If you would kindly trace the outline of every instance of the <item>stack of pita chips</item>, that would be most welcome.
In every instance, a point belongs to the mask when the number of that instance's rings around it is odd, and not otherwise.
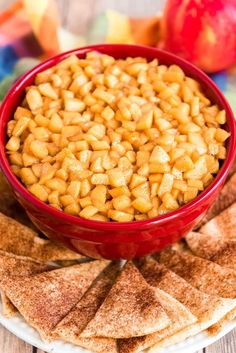
[[[209,295],[203,292],[198,290],[192,285],[162,264],[159,263],[152,259],[146,259],[137,265],[141,272],[149,284],[166,292],[177,300],[195,316],[197,320],[191,324],[173,333],[172,332],[161,340],[156,342],[149,350],[151,352],[155,352],[162,348],[163,348],[181,341],[202,331],[213,325],[224,317],[229,312],[234,309],[236,304],[234,300],[221,298],[216,296]]]
[[[52,330],[66,315],[77,303],[82,297],[93,281],[106,265],[107,261],[94,261],[41,273],[36,275],[15,277],[9,276],[3,276],[1,283],[1,288],[6,294],[9,299],[29,323],[38,330],[42,338],[51,340],[52,334]]]
[[[92,261],[62,268],[56,268],[28,257],[0,251],[0,287],[10,301],[31,326],[37,329],[43,339],[49,341],[55,339],[61,339],[99,353],[129,353],[140,352],[146,349],[150,352],[156,352],[172,344],[176,343],[211,327],[222,320],[236,309],[235,291],[235,272],[231,269],[190,254],[179,247],[179,251],[171,249],[165,250],[151,258],[144,258],[135,263],[128,262],[122,267],[120,262],[98,261]],[[200,271],[200,280],[196,274]]]
[[[230,201],[226,199],[236,180],[236,176],[232,175],[217,201],[217,205],[211,209],[206,221],[199,231],[189,233],[184,242],[177,243],[157,254],[132,262],[92,261],[48,240],[42,239],[29,223],[29,228],[23,218],[18,221],[0,213],[0,286],[3,314],[9,317],[19,312],[31,326],[39,332],[43,340],[49,341],[60,339],[98,353],[137,353],[144,350],[149,353],[160,351],[164,348],[181,341],[202,331],[215,334],[226,321],[234,319],[236,315],[236,238],[234,231],[236,224],[234,217],[236,210],[236,192],[231,192]]]
[[[84,259],[84,257],[69,250],[60,245],[44,239],[40,238],[36,232],[30,228],[5,215],[0,212],[0,282],[3,275],[23,276],[29,274],[35,274],[40,272],[44,272],[47,268],[52,268],[46,263],[54,261],[55,262],[54,267],[58,263],[62,263],[66,261],[73,262]],[[8,317],[12,316],[17,311],[1,289],[1,293],[3,308],[3,313]]]

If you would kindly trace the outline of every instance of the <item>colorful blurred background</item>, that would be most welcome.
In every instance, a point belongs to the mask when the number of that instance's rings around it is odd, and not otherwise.
[[[227,97],[232,107],[236,113],[236,48],[236,0],[191,0],[185,1],[177,0],[56,0],[0,0],[0,100],[2,100],[14,81],[26,71],[41,61],[60,52],[89,44],[105,42],[110,43],[136,43],[154,46],[171,51],[191,61],[204,70],[211,76]]]

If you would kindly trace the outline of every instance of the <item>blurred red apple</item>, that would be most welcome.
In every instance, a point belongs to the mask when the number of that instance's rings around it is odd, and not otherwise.
[[[236,61],[236,0],[167,0],[162,23],[163,43],[163,48],[180,56],[193,63],[207,72],[215,72],[227,68]]]

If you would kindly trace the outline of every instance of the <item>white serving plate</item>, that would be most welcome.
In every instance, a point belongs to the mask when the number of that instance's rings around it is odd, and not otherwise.
[[[0,314],[0,323],[8,330],[21,339],[30,344],[46,352],[51,353],[88,353],[89,351],[74,345],[67,343],[63,341],[55,341],[50,343],[46,343],[42,341],[37,331],[27,324],[25,320],[19,314],[9,319],[6,318]],[[217,336],[212,336],[204,332],[187,339],[184,341],[162,350],[161,353],[193,353],[206,347],[212,344],[224,336],[236,327],[236,319],[224,326]]]

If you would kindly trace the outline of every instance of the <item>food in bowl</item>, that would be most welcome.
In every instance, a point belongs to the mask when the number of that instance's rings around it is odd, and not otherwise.
[[[9,121],[7,131],[9,138],[6,146],[12,170],[31,193],[42,201],[64,212],[90,220],[127,222],[155,217],[174,210],[192,200],[209,185],[220,168],[220,161],[226,158],[225,142],[230,135],[223,127],[226,122],[225,110],[221,110],[206,97],[197,81],[185,75],[184,71],[177,65],[158,65],[157,58],[149,62],[144,58],[139,57],[114,60],[112,56],[90,51],[83,60],[74,55],[70,56],[51,68],[36,75],[34,85],[27,88],[25,97],[21,105],[16,109],[13,119]]]

